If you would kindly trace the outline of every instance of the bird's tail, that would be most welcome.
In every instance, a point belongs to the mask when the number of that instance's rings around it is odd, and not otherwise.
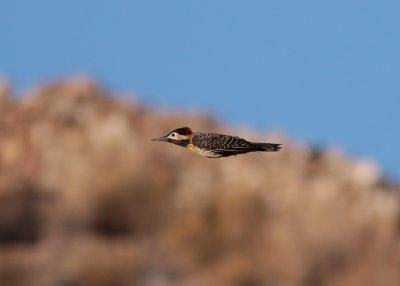
[[[274,152],[278,151],[282,148],[281,145],[282,144],[266,143],[254,143],[252,144],[256,149],[257,151]]]

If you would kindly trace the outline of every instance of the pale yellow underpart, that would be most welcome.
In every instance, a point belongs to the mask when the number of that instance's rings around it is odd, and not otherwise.
[[[187,146],[188,149],[198,154],[203,156],[208,157],[216,158],[222,156],[218,154],[216,154],[212,151],[203,149],[201,149],[195,146],[191,143],[190,142]]]

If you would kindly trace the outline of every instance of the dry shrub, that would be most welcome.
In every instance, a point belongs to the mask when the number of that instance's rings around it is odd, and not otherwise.
[[[33,243],[38,240],[43,229],[42,225],[44,220],[41,213],[40,204],[40,198],[41,194],[39,190],[30,185],[21,185],[14,189],[0,189],[0,245],[10,244],[9,245],[24,243]]]
[[[172,191],[167,182],[162,186],[154,181],[146,182],[140,179],[135,182],[125,184],[106,191],[102,198],[98,199],[92,214],[92,219],[89,226],[95,233],[105,236],[121,236],[119,235],[142,236],[152,235],[157,231],[168,221],[168,216],[172,211],[171,195]]]
[[[138,285],[139,279],[140,269],[138,261],[141,259],[134,245],[128,242],[106,242],[99,240],[81,239],[77,239],[64,249],[64,254],[61,259],[57,262],[57,276],[55,281],[57,285],[84,286],[133,285]]]

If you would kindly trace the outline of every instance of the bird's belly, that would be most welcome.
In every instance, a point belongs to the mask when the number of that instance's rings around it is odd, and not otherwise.
[[[213,152],[215,151],[199,148],[197,147],[192,144],[188,144],[187,148],[196,153],[203,156],[210,158],[216,158],[221,157],[221,155],[217,153]]]

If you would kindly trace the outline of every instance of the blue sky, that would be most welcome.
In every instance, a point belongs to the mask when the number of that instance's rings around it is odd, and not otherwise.
[[[378,162],[388,176],[400,179],[399,155],[400,59],[400,1],[227,1],[93,1],[17,1],[5,0],[0,5],[0,73],[8,77],[18,91],[50,79],[79,74],[93,75],[109,89],[139,94],[144,102],[157,106],[186,110],[201,110],[211,113],[228,124],[246,126],[265,131],[279,129],[293,139],[319,146],[338,146],[351,155],[370,158]]]

